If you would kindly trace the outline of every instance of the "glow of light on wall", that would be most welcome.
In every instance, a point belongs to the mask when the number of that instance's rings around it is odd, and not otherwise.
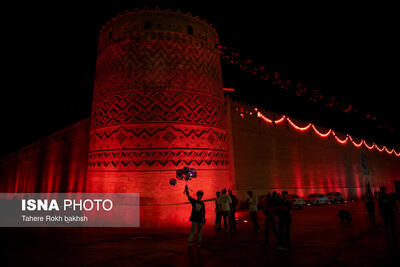
[[[371,150],[375,149],[380,152],[386,151],[385,152],[390,155],[394,153],[396,156],[400,157],[400,152],[398,152],[393,149],[389,150],[385,145],[380,148],[374,143],[369,146],[363,138],[359,143],[355,142],[351,136],[347,134],[345,139],[340,139],[332,129],[330,129],[325,133],[321,133],[312,123],[308,123],[308,125],[301,127],[295,124],[290,118],[285,115],[283,115],[280,119],[276,120],[271,119],[267,117],[255,108],[256,114],[257,112],[257,117],[261,118],[264,121],[270,124],[278,124],[284,122],[285,120],[295,129],[301,132],[309,130],[311,127],[316,134],[322,138],[330,137],[328,136],[332,135],[337,142],[341,144],[346,144],[349,140],[356,148],[361,148],[363,144],[367,149]],[[240,117],[244,118],[244,114],[242,112]]]

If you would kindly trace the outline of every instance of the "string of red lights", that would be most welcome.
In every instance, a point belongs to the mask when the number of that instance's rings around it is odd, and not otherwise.
[[[332,129],[330,129],[325,133],[321,133],[316,127],[316,126],[309,122],[306,126],[302,127],[295,124],[290,118],[283,114],[282,117],[276,120],[269,118],[263,114],[256,108],[254,110],[259,118],[266,122],[270,124],[276,125],[281,123],[285,121],[297,131],[302,132],[309,130],[311,128],[318,136],[322,138],[326,138],[332,135],[337,142],[344,145],[349,141],[355,146],[353,147],[361,148],[363,144],[369,150],[375,149],[380,152],[385,152],[390,155],[394,154],[398,157],[400,157],[400,152],[398,152],[393,149],[389,150],[386,146],[379,147],[377,144],[373,143],[370,145],[363,139],[358,143],[354,141],[352,137],[348,133],[344,139],[340,139]],[[240,114],[242,118],[244,118],[244,114],[242,110]],[[249,113],[252,115],[252,112]]]

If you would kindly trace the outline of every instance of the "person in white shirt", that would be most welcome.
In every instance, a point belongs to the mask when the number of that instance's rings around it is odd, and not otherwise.
[[[252,231],[256,232],[260,232],[259,227],[259,225],[257,221],[257,209],[258,201],[257,197],[253,194],[253,192],[249,190],[248,193],[249,198],[248,201],[250,216],[253,224],[254,230]]]
[[[224,188],[221,192],[221,197],[219,198],[219,202],[221,210],[221,214],[224,220],[224,228],[226,233],[228,230],[227,219],[229,222],[229,229],[232,233],[234,230],[232,225],[231,212],[231,208],[232,200],[229,195],[225,194],[227,193],[227,190]]]

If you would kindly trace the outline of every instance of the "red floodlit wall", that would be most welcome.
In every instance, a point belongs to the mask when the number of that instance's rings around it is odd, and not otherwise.
[[[342,192],[346,198],[353,199],[360,198],[365,192],[367,182],[369,182],[372,190],[376,189],[381,185],[385,185],[393,191],[393,180],[400,180],[400,158],[394,152],[389,154],[385,151],[381,152],[377,149],[369,149],[365,146],[356,147],[349,140],[346,144],[342,144],[332,135],[325,137],[322,136],[330,130],[317,127],[321,135],[316,134],[311,126],[305,132],[299,129],[308,125],[308,123],[291,119],[281,119],[282,115],[264,111],[260,112],[264,118],[260,117],[254,107],[247,106],[232,101],[231,110],[236,182],[240,197],[244,199],[248,190],[253,190],[259,195],[263,195],[269,192],[286,190],[290,193],[296,193],[305,197],[312,193]],[[342,141],[346,139],[346,134],[336,133],[336,137]],[[353,138],[354,144],[359,144],[361,140]],[[274,118],[275,123],[269,123],[267,118]],[[296,129],[294,125],[301,127]]]
[[[233,187],[232,171],[229,162],[229,139],[225,124],[225,112],[217,34],[207,23],[191,16],[171,11],[147,10],[127,13],[114,19],[104,26],[100,32],[91,122],[89,158],[86,188],[88,192],[139,192],[141,196],[141,226],[187,225],[190,212],[190,205],[176,205],[188,200],[183,194],[184,182],[179,181],[176,187],[169,185],[169,180],[176,177],[176,170],[185,166],[194,167],[198,172],[198,177],[189,183],[194,193],[198,190],[203,190],[206,198],[214,198],[216,190]],[[207,202],[208,219],[212,220],[214,206],[212,202]]]
[[[0,165],[0,192],[16,192],[20,193],[27,192],[84,192],[87,164],[89,137],[89,120],[85,119],[77,123],[40,140],[13,153],[1,158]]]

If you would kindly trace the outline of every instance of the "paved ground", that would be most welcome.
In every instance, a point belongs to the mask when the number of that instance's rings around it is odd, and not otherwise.
[[[302,210],[296,210],[292,212],[293,219],[292,236],[293,248],[289,251],[277,251],[274,247],[262,248],[263,233],[252,233],[250,222],[241,222],[238,226],[238,232],[234,234],[228,233],[216,233],[209,227],[205,229],[203,247],[199,249],[194,246],[191,250],[187,246],[187,229],[169,229],[140,232],[136,229],[94,228],[58,228],[36,229],[0,229],[2,243],[6,245],[6,258],[11,259],[13,267],[17,264],[61,266],[87,265],[100,266],[155,266],[260,266],[273,264],[281,266],[322,266],[386,266],[390,263],[399,266],[400,250],[394,247],[392,243],[387,243],[384,238],[384,230],[380,217],[376,227],[370,227],[365,210],[361,202],[354,202],[349,204],[315,207],[308,207]],[[336,216],[339,209],[344,207],[348,209],[353,213],[353,221],[351,226],[340,225]],[[400,226],[400,215],[397,219],[397,230]],[[261,224],[263,218],[259,216]]]

